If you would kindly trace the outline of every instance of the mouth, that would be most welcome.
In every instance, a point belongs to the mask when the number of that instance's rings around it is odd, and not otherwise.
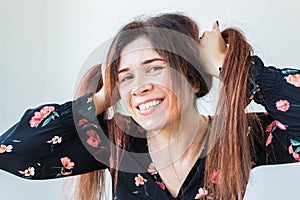
[[[148,101],[144,103],[139,104],[136,108],[140,111],[147,111],[157,106],[162,103],[164,99],[157,99],[149,101]]]

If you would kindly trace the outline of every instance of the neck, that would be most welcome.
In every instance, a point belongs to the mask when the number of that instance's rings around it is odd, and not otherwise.
[[[208,126],[208,117],[201,116],[198,111],[194,112],[189,112],[184,116],[180,118],[182,119],[179,123],[175,122],[173,127],[169,127],[159,131],[148,133],[147,136],[149,149],[151,152],[152,159],[156,161],[155,165],[159,168],[168,166],[168,165],[179,159],[185,158],[187,156],[199,156],[201,150],[205,140],[206,133]],[[158,159],[154,159],[157,157]]]

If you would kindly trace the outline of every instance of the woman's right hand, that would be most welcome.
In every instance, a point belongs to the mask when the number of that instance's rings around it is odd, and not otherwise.
[[[214,76],[218,78],[219,76],[219,68],[222,67],[227,49],[227,48],[226,44],[221,34],[218,23],[216,22],[215,22],[212,27],[212,31],[205,31],[199,41],[201,47],[200,52],[200,59],[201,59],[206,72],[207,73]]]

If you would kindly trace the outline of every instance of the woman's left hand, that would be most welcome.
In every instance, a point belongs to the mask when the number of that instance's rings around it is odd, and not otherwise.
[[[215,22],[213,25],[212,31],[205,31],[202,36],[199,40],[199,43],[201,47],[200,50],[200,58],[204,66],[206,73],[207,73],[218,78],[219,76],[219,68],[222,67],[227,49],[226,43],[225,42],[221,34],[219,27],[218,22]]]

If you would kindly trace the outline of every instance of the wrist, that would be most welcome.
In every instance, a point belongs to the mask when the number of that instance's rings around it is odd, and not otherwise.
[[[103,88],[101,90],[93,95],[93,99],[95,106],[95,114],[98,115],[103,112],[107,109],[105,96],[105,92]]]
[[[219,78],[220,73],[223,66],[224,61],[225,57],[225,54],[219,54],[215,60],[215,69],[214,74],[211,74],[217,78]]]

